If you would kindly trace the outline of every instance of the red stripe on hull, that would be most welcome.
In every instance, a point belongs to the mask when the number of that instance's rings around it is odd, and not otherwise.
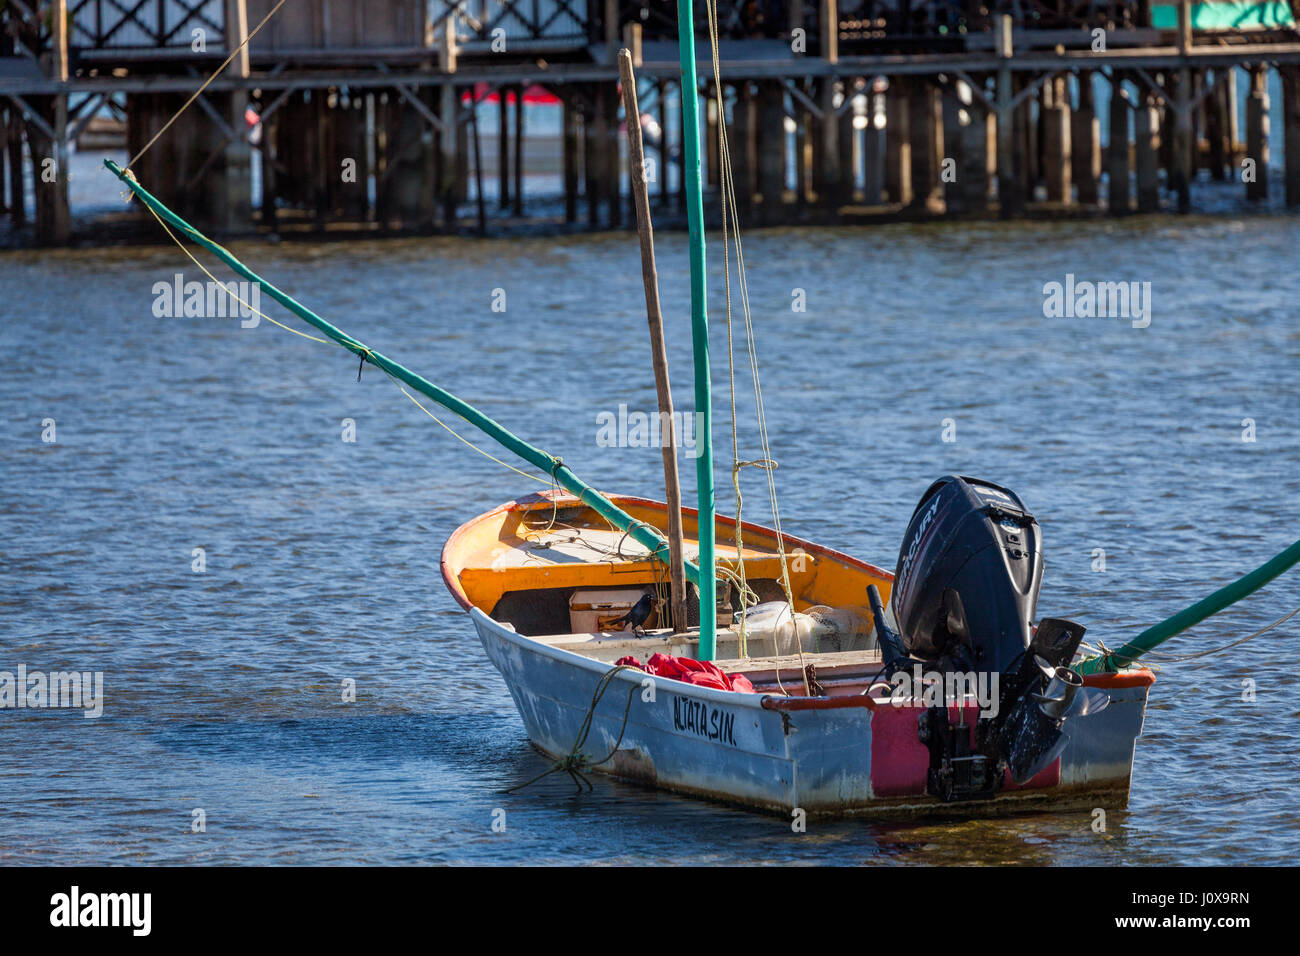
[[[921,795],[925,794],[930,758],[929,750],[918,738],[918,719],[925,709],[913,706],[877,706],[871,715],[871,764],[870,777],[873,795],[878,798]],[[1008,775],[1004,778],[1002,791],[1012,791],[1041,789],[1058,786],[1062,777],[1059,758],[1024,785],[1014,785]],[[978,706],[970,705],[963,709],[973,748],[975,724],[978,718]],[[957,708],[949,707],[949,718],[951,723],[957,723]]]

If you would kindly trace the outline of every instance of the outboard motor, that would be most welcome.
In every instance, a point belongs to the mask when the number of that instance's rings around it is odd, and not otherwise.
[[[917,734],[931,752],[928,791],[944,800],[985,798],[1001,787],[1006,772],[1017,785],[1029,781],[1060,755],[1069,740],[1062,729],[1067,720],[1098,713],[1110,700],[1104,692],[1082,688],[1081,679],[1069,667],[1086,628],[1072,622],[1049,618],[1033,624],[1043,571],[1039,526],[1017,495],[1004,487],[974,478],[947,475],[932,484],[917,505],[903,539],[890,602],[900,633],[893,634],[876,613],[882,650],[891,669],[916,662],[939,674],[998,675],[997,713],[979,718],[973,732],[963,716],[951,727],[948,706],[927,708]]]
[[[915,659],[948,665],[947,669],[1002,672],[1028,647],[1043,571],[1038,524],[1015,493],[986,481],[947,475],[932,484],[917,505],[901,546],[892,595],[892,603],[905,651]]]

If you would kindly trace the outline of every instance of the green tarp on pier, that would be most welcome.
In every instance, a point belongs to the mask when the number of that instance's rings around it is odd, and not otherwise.
[[[1290,6],[1282,0],[1226,0],[1222,2],[1195,3],[1191,5],[1192,29],[1197,30],[1245,30],[1266,29],[1293,26],[1295,22]],[[1178,27],[1178,4],[1151,4],[1152,28],[1174,30]]]

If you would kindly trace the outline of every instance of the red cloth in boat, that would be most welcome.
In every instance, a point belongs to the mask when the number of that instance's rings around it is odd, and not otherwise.
[[[743,675],[729,675],[710,662],[704,662],[693,659],[656,653],[643,665],[635,656],[626,656],[616,661],[616,665],[625,665],[635,667],[655,676],[661,676],[700,686],[729,691],[748,693],[755,693],[752,683]]]

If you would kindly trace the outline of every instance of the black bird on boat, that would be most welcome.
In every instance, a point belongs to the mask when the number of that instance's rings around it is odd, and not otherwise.
[[[655,607],[655,600],[653,594],[646,592],[626,614],[612,623],[616,625],[621,625],[624,630],[630,625],[637,636],[645,636],[642,626],[649,617]]]

